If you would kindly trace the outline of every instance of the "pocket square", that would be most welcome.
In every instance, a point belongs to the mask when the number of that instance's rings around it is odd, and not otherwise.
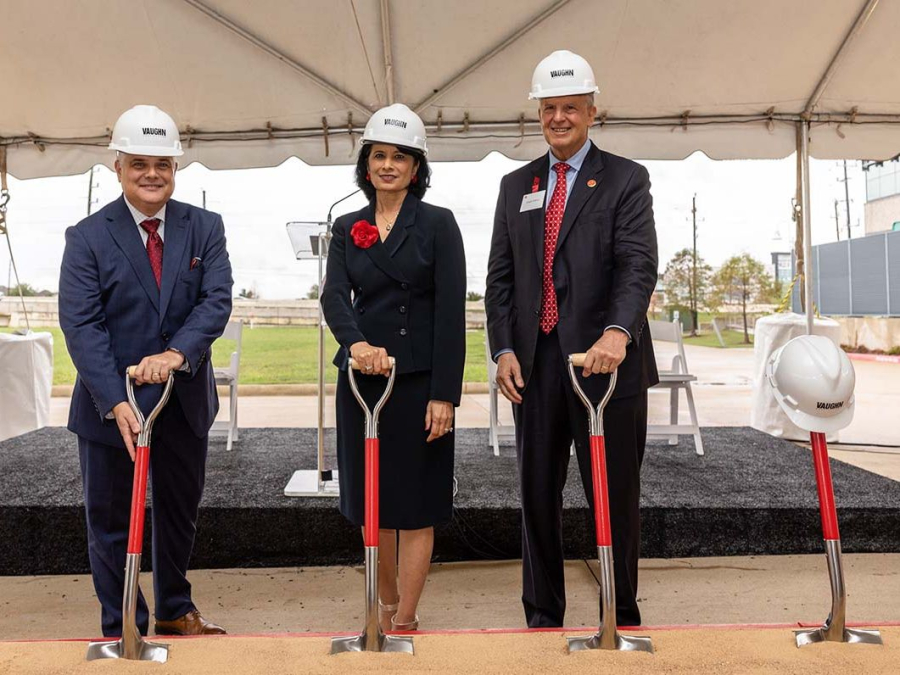
[[[191,259],[189,270],[192,270],[196,268],[202,261],[203,260],[199,257],[195,257]]]

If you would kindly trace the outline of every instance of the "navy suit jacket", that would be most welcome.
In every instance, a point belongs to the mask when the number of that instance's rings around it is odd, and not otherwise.
[[[326,280],[321,299],[325,318],[340,347],[333,363],[343,370],[347,368],[350,345],[363,340],[383,349],[396,359],[397,374],[432,371],[430,399],[460,404],[465,357],[465,315],[466,269],[462,237],[451,210],[424,203],[411,194],[407,194],[392,231],[386,239],[364,249],[355,244],[350,234],[353,225],[362,219],[375,226],[374,205],[370,205],[359,211],[341,216],[334,224],[328,256]]]
[[[553,275],[559,314],[557,333],[562,350],[567,354],[586,352],[611,325],[625,327],[633,339],[619,368],[614,396],[620,398],[640,393],[659,381],[646,315],[657,278],[657,244],[648,171],[638,163],[600,150],[592,144],[569,195],[555,249]],[[549,156],[545,155],[502,178],[488,265],[485,303],[492,355],[503,349],[513,349],[520,363],[526,386],[531,375],[538,336],[541,304],[545,213],[544,208],[521,212],[523,195],[548,188]],[[598,400],[608,387],[608,376],[595,375],[581,381],[587,395]]]
[[[85,439],[124,448],[116,422],[105,417],[117,403],[127,400],[124,380],[126,367],[138,364],[143,357],[173,348],[183,353],[191,371],[176,373],[174,390],[188,423],[199,439],[207,434],[218,410],[218,401],[210,359],[212,342],[221,335],[230,317],[232,278],[221,216],[174,200],[167,202],[161,287],[157,287],[143,241],[123,196],[68,229],[59,285],[60,324],[78,374],[71,403],[68,428]],[[146,415],[154,406],[161,392],[161,384],[136,387],[137,400]],[[191,270],[192,259],[201,259]]]

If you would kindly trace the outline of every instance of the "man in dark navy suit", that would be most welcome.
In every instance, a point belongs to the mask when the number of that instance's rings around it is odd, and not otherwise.
[[[645,316],[657,277],[657,248],[648,173],[641,165],[597,149],[588,136],[597,111],[592,97],[597,90],[592,70],[583,58],[565,50],[547,56],[534,71],[531,98],[538,99],[540,121],[550,152],[503,178],[495,217],[485,297],[491,352],[498,364],[497,381],[502,392],[514,405],[523,517],[523,602],[529,627],[562,626],[566,606],[563,570],[562,495],[573,438],[587,502],[593,507],[587,414],[570,385],[565,359],[568,354],[586,352],[582,386],[595,405],[607,389],[610,371],[618,370],[618,386],[604,413],[618,625],[637,625],[641,620],[636,598],[640,536],[639,475],[647,429],[647,389],[659,381]]]
[[[170,199],[174,190],[175,158],[183,154],[177,127],[171,117],[154,106],[137,106],[119,117],[109,148],[117,150],[116,170],[124,195],[67,231],[59,288],[60,324],[78,376],[72,398],[68,426],[78,437],[88,534],[88,549],[95,589],[102,608],[101,621],[104,636],[121,636],[124,574],[133,477],[134,446],[140,427],[125,397],[125,369],[136,364],[137,401],[146,415],[155,404],[171,371],[176,371],[172,397],[154,424],[150,459],[152,492],[152,560],[157,634],[220,634],[226,631],[204,619],[191,600],[191,586],[186,578],[205,475],[208,433],[219,407],[210,358],[212,342],[222,333],[231,313],[232,279],[221,216]],[[142,635],[149,630],[147,603],[140,594],[136,619]]]

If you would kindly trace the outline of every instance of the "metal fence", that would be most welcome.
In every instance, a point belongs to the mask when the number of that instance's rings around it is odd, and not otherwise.
[[[831,243],[812,247],[813,267],[812,285],[814,301],[822,315],[833,316],[900,316],[900,231],[879,233],[856,239]],[[798,282],[794,288],[792,299],[793,312],[801,312]],[[792,263],[796,271],[796,259]]]

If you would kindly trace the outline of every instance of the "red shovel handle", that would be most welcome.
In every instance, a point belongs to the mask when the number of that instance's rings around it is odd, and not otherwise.
[[[824,433],[810,432],[813,456],[824,539],[829,540],[836,540],[840,539],[830,466],[828,457],[826,440]]]
[[[364,542],[367,547],[379,545],[379,438],[365,438],[365,491]]]
[[[598,546],[612,546],[609,507],[606,464],[605,451],[605,442],[603,436],[590,436],[590,443],[595,523],[597,543]]]
[[[149,460],[149,446],[137,446],[136,452],[131,505],[130,523],[127,554],[142,554],[142,549],[144,524]]]

